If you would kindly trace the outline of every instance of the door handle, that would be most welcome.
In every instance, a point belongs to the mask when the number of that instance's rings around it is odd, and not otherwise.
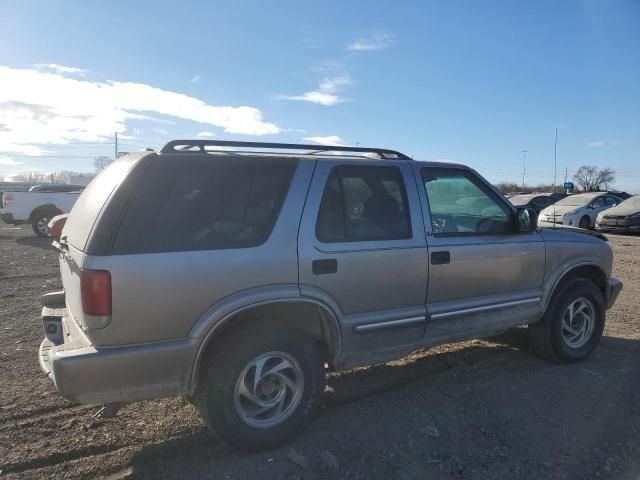
[[[337,273],[337,259],[324,259],[322,260],[314,260],[312,263],[312,271],[314,275],[318,275],[329,274]]]
[[[449,264],[450,262],[450,252],[448,251],[437,251],[431,253],[431,264],[434,265]]]

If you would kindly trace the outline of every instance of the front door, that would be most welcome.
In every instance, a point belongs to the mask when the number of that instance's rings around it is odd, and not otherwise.
[[[539,311],[545,267],[545,245],[539,232],[517,233],[515,224],[514,209],[481,178],[468,168],[415,167],[423,188],[422,197],[428,217],[427,234],[430,253],[430,267],[427,303],[430,321],[426,333],[428,341],[443,340],[464,334],[469,337],[494,327],[498,328],[516,325],[536,316]]]
[[[304,211],[299,238],[299,264],[300,286],[303,296],[315,298],[331,305],[341,318],[343,343],[346,350],[372,354],[388,348],[419,343],[423,337],[426,320],[427,250],[419,199],[413,172],[406,161],[362,160],[352,161],[318,160]]]

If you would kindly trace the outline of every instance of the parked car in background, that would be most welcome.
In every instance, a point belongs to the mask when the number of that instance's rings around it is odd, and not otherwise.
[[[632,197],[632,195],[626,192],[622,191],[611,191],[611,190],[606,192],[616,197],[622,199],[620,200],[625,200],[631,197]]]
[[[30,223],[36,236],[44,237],[48,236],[48,222],[55,216],[64,213],[68,213],[84,188],[75,186],[71,191],[58,191],[52,192],[47,190],[41,191],[37,190],[22,192],[5,192],[3,196],[3,210],[0,216],[4,222],[15,225]]]
[[[541,193],[533,193],[531,194],[516,195],[509,197],[509,201],[516,207],[527,207],[533,209],[539,214],[541,210],[556,202],[551,196],[551,194]]]
[[[550,198],[553,200],[553,204],[554,203],[568,196],[569,194],[565,192],[554,192],[549,194]]]
[[[18,182],[0,182],[0,214],[2,214],[4,207],[3,197],[5,193],[10,194],[12,192],[23,191],[27,191],[31,188],[31,184],[22,183]]]
[[[474,170],[459,164],[415,161],[397,151],[347,147],[194,140],[169,142],[160,152],[143,152],[118,158],[93,180],[72,209],[57,247],[64,290],[44,295],[41,315],[45,336],[38,355],[41,367],[64,397],[75,403],[125,402],[179,395],[191,397],[208,428],[222,441],[245,450],[273,448],[296,435],[319,406],[325,389],[325,365],[339,371],[389,361],[424,347],[492,335],[512,327],[527,325],[534,349],[543,357],[559,362],[576,362],[589,356],[597,346],[604,328],[605,312],[614,302],[623,285],[612,276],[612,249],[602,238],[566,229],[537,229],[535,212],[514,206]]]
[[[593,192],[570,195],[541,211],[539,217],[540,224],[560,224],[583,228],[593,228],[598,214],[603,211],[621,203],[621,199],[605,192]]]
[[[54,184],[44,184],[42,185],[37,185],[30,187],[28,191],[33,192],[49,193],[62,192],[80,192],[86,187],[82,185]]]
[[[595,225],[595,230],[603,232],[617,232],[621,233],[628,232],[636,232],[640,231],[640,195],[636,195],[628,198],[618,205],[598,214]]]

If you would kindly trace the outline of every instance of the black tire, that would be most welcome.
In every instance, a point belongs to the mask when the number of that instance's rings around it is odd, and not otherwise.
[[[34,233],[39,237],[46,238],[47,234],[46,228],[49,221],[55,216],[60,214],[60,211],[48,210],[43,210],[35,213],[32,217],[31,225]],[[44,225],[44,230],[42,229],[42,225]]]
[[[248,451],[255,451],[271,449],[280,445],[301,433],[310,417],[317,412],[324,388],[324,363],[319,346],[315,341],[290,328],[268,324],[260,328],[253,327],[239,328],[228,334],[214,345],[214,350],[204,360],[195,397],[196,404],[207,427],[222,442],[238,449]],[[256,359],[268,353],[282,353],[297,362],[298,371],[302,371],[303,385],[298,396],[291,395],[292,390],[287,390],[288,398],[298,397],[297,406],[292,402],[288,416],[276,425],[258,427],[248,424],[238,411],[237,398],[246,399],[236,394],[236,389],[245,373],[250,376],[251,368],[247,369]]]
[[[601,338],[606,318],[606,311],[603,293],[592,281],[582,278],[573,278],[561,285],[553,296],[541,321],[529,325],[528,329],[530,338],[535,351],[544,358],[557,362],[568,363],[580,361],[588,357],[597,346]],[[571,304],[582,299],[586,299],[592,312],[593,326],[590,334],[584,336],[584,344],[577,346],[569,345],[564,333],[563,317],[568,310]]]
[[[587,229],[591,228],[591,223],[590,218],[586,215],[582,217],[579,222],[579,228]]]

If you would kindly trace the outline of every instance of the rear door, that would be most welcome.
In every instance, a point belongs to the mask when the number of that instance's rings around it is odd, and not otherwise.
[[[364,160],[339,162],[318,160],[304,211],[299,238],[299,259],[300,287],[303,295],[329,303],[341,316],[345,346],[362,352],[370,348],[382,349],[417,343],[422,340],[425,326],[425,307],[428,271],[426,242],[415,180],[408,164],[401,161],[389,162]]]
[[[519,233],[515,232],[514,209],[495,190],[473,172],[464,168],[415,167],[416,173],[422,184],[421,193],[425,208],[427,227],[426,233],[430,250],[429,288],[427,299],[430,321],[427,327],[427,340],[441,340],[467,332],[469,336],[493,326],[499,327],[519,323],[536,314],[539,308],[545,269],[545,245],[539,233]]]

